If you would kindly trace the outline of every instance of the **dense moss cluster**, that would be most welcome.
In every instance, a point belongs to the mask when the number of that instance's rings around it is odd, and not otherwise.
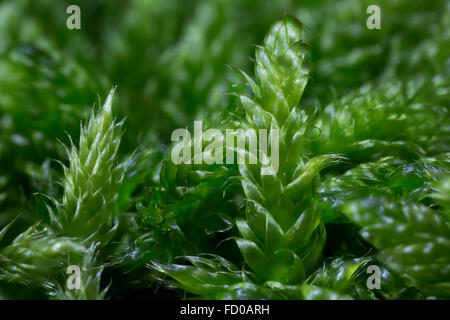
[[[309,0],[255,1],[195,0],[76,1],[81,9],[81,30],[66,29],[66,8],[73,2],[17,0],[0,2],[0,228],[0,299],[114,299],[151,297],[233,299],[450,299],[450,57],[450,5],[444,0],[421,1]],[[202,120],[207,128],[266,130],[270,136],[279,133],[279,165],[270,162],[253,164],[174,164],[171,160],[171,132],[178,128],[193,127],[194,120]],[[381,9],[381,30],[368,30],[366,7],[376,3]],[[66,286],[68,265],[81,267],[81,289],[72,290]],[[368,266],[381,268],[381,288],[367,288]],[[237,145],[231,152],[246,154]]]

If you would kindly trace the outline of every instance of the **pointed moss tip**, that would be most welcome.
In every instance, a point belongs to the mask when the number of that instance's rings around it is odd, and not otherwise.
[[[103,109],[106,111],[111,111],[112,99],[114,94],[117,87],[116,85],[114,86],[113,86],[109,93],[107,98],[104,104]]]

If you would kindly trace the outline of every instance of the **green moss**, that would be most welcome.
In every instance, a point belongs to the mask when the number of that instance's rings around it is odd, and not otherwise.
[[[120,3],[108,1],[78,1],[82,14],[82,30],[68,30],[65,25],[67,1],[10,0],[0,3],[0,246],[0,298],[101,299],[130,297],[136,293],[171,297],[205,297],[215,299],[413,299],[449,298],[449,182],[450,72],[448,60],[450,8],[446,1],[387,1],[333,0],[235,1],[213,0],[138,0]],[[170,159],[172,130],[193,126],[193,120],[203,120],[205,128],[265,130],[280,133],[280,164],[254,164],[174,164]],[[370,3],[381,6],[381,30],[366,29],[366,8]],[[66,287],[68,265],[79,265],[82,270],[82,288],[74,291]],[[374,264],[382,269],[381,289],[369,290],[366,285],[367,267]],[[96,101],[96,95],[103,97],[117,85],[112,109],[112,91],[104,104]],[[245,153],[237,147],[232,152]]]

